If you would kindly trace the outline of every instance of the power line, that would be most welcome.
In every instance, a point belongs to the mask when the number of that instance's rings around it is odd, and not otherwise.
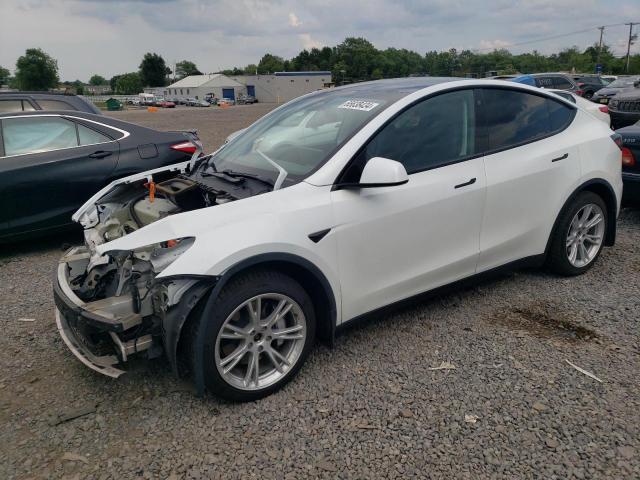
[[[592,27],[588,28],[574,31],[562,34],[559,34],[546,37],[542,37],[535,39],[519,42],[509,44],[504,47],[508,48],[541,42],[554,39],[561,38],[578,34],[583,33],[591,32],[596,29],[603,29],[607,27],[612,27],[616,26],[629,25],[629,23],[618,23],[614,24]],[[488,48],[478,48],[472,50],[479,51],[490,51],[495,50],[495,47],[490,47]],[[639,23],[633,22],[637,24]]]

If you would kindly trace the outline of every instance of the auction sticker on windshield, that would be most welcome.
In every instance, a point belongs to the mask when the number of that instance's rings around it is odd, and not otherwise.
[[[339,108],[350,109],[364,111],[370,111],[374,108],[380,104],[371,101],[355,100],[348,100],[338,107]]]

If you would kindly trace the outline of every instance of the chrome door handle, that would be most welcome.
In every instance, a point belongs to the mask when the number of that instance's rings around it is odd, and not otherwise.
[[[472,178],[468,181],[457,185],[456,184],[454,188],[456,189],[471,185],[475,183],[476,181],[476,177]]]

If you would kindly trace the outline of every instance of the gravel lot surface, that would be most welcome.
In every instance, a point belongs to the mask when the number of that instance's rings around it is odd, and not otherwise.
[[[624,210],[620,218],[617,246],[606,249],[594,268],[584,276],[568,279],[537,271],[519,271],[382,316],[344,331],[334,349],[317,346],[299,376],[282,391],[257,403],[228,404],[211,397],[195,398],[190,385],[174,378],[163,361],[132,363],[126,375],[115,381],[90,371],[73,358],[58,335],[54,323],[51,279],[63,242],[79,242],[78,236],[68,235],[3,248],[0,257],[0,317],[4,327],[0,345],[0,478],[243,478],[508,478],[640,478],[640,363],[637,322],[640,305],[640,211]],[[120,112],[116,116],[162,129],[197,127],[209,148],[268,108],[260,105],[224,110]],[[599,377],[601,383],[574,369],[567,360]]]

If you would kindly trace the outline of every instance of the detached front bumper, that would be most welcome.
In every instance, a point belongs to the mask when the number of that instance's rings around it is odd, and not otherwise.
[[[55,316],[58,330],[64,342],[74,355],[85,365],[95,371],[114,378],[118,377],[126,372],[114,366],[126,361],[130,355],[147,350],[153,345],[153,339],[150,334],[142,335],[137,334],[143,324],[143,318],[133,311],[133,299],[129,294],[90,302],[84,302],[73,291],[70,284],[70,272],[79,268],[85,268],[89,261],[90,253],[85,247],[75,247],[68,251],[59,262],[54,281],[54,298],[56,306]]]

